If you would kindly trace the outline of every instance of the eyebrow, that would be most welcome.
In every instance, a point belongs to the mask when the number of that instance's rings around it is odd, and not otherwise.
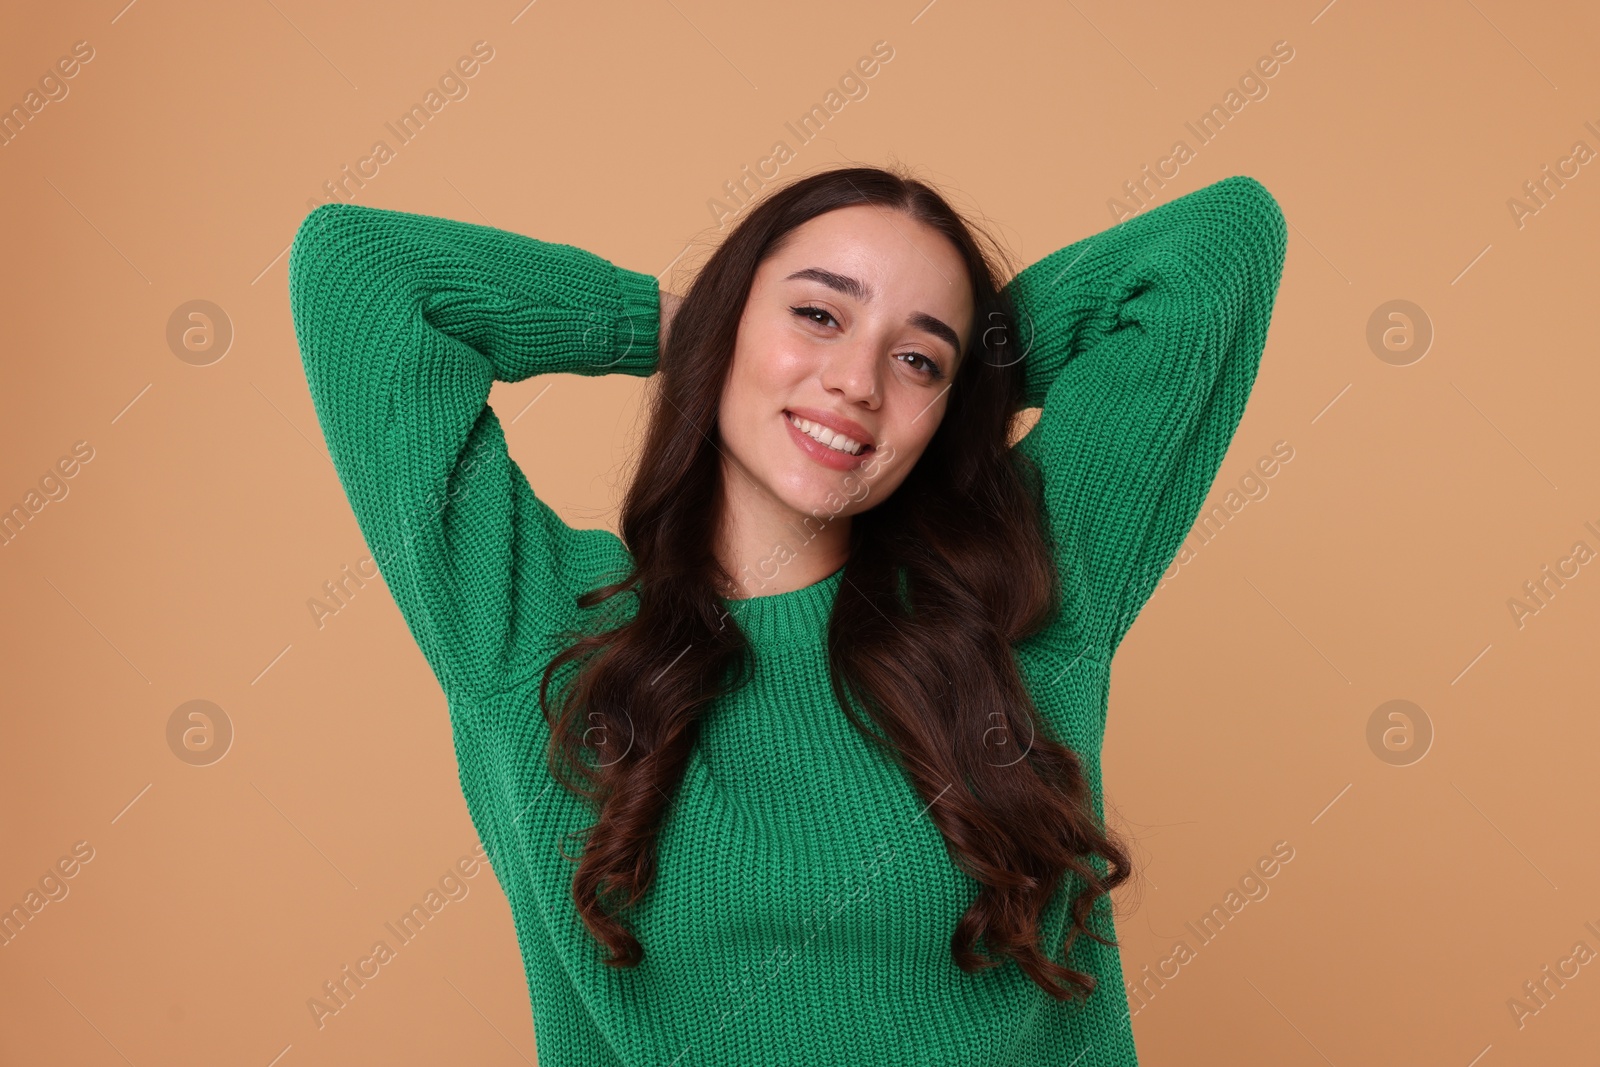
[[[872,289],[858,279],[821,268],[809,267],[795,271],[784,280],[810,280],[818,282],[863,303],[869,302],[873,296]],[[947,342],[959,358],[961,350],[960,337],[947,323],[928,313],[919,311],[910,314],[906,320],[907,324],[931,334]]]

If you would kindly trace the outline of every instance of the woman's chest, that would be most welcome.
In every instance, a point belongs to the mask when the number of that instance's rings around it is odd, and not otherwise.
[[[639,916],[665,954],[694,953],[697,945],[736,944],[782,956],[787,952],[911,955],[948,954],[949,936],[977,892],[978,884],[955,867],[932,815],[926,799],[890,756],[853,727],[821,676],[791,661],[781,672],[792,688],[783,700],[757,683],[711,709],[661,831],[654,898]]]

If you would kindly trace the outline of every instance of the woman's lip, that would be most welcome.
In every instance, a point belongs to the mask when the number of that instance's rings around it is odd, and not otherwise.
[[[832,427],[828,427],[818,419],[799,414],[790,409],[785,409],[784,416],[793,416],[825,426],[826,428],[833,429]],[[868,443],[863,443],[862,449],[858,456],[865,456],[866,454],[875,450],[875,445]],[[834,430],[835,433],[845,432],[845,436],[862,443],[863,438],[844,431]],[[786,421],[789,421],[786,417]]]
[[[799,409],[786,409],[787,413],[828,428],[836,433],[840,433],[870,448],[875,447],[875,440],[867,429],[853,419],[821,409],[803,408]]]
[[[782,417],[790,435],[799,449],[821,465],[837,470],[850,470],[860,465],[862,461],[875,450],[869,447],[854,455],[832,449],[800,430],[791,417],[791,412],[785,410]]]

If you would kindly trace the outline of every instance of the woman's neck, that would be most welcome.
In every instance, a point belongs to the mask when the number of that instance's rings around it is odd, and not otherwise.
[[[797,512],[745,482],[739,490],[731,485],[725,502],[724,521],[716,552],[717,559],[734,583],[718,592],[726,599],[741,599],[787,592],[811,586],[838,571],[848,559],[851,523],[850,515],[832,515],[824,508],[813,514]]]

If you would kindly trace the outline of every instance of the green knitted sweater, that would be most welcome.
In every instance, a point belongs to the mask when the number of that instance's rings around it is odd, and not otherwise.
[[[454,220],[348,204],[326,204],[307,214],[292,243],[288,291],[310,393],[345,494],[396,604],[446,697],[465,802],[510,904],[529,992],[542,1067],[764,1064],[1121,1067],[1137,1063],[1119,952],[1079,936],[1064,962],[1099,979],[1087,1002],[1055,1001],[1011,962],[968,975],[951,961],[951,935],[979,886],[956,866],[909,780],[850,727],[829,688],[824,633],[842,570],[804,589],[726,603],[754,649],[754,678],[714,707],[659,836],[656,883],[626,919],[646,950],[639,967],[614,969],[577,917],[562,840],[593,823],[592,811],[551,779],[544,759],[549,731],[537,702],[538,681],[581,592],[625,573],[629,552],[609,530],[571,528],[531,491],[487,399],[492,383],[551,373],[651,375],[657,361],[658,281],[575,247]],[[1013,650],[1045,726],[1081,756],[1103,819],[1100,759],[1112,655],[1194,523],[1246,405],[1257,372],[1286,250],[1285,222],[1272,196],[1254,179],[1238,175],[1185,195],[1052,253],[1013,278],[1030,405],[1043,407],[1038,424],[1015,446],[1038,464],[1065,592],[1057,623]],[[1042,922],[1043,950],[1062,962],[1068,879]],[[1100,897],[1094,929],[1113,937],[1109,897]]]

